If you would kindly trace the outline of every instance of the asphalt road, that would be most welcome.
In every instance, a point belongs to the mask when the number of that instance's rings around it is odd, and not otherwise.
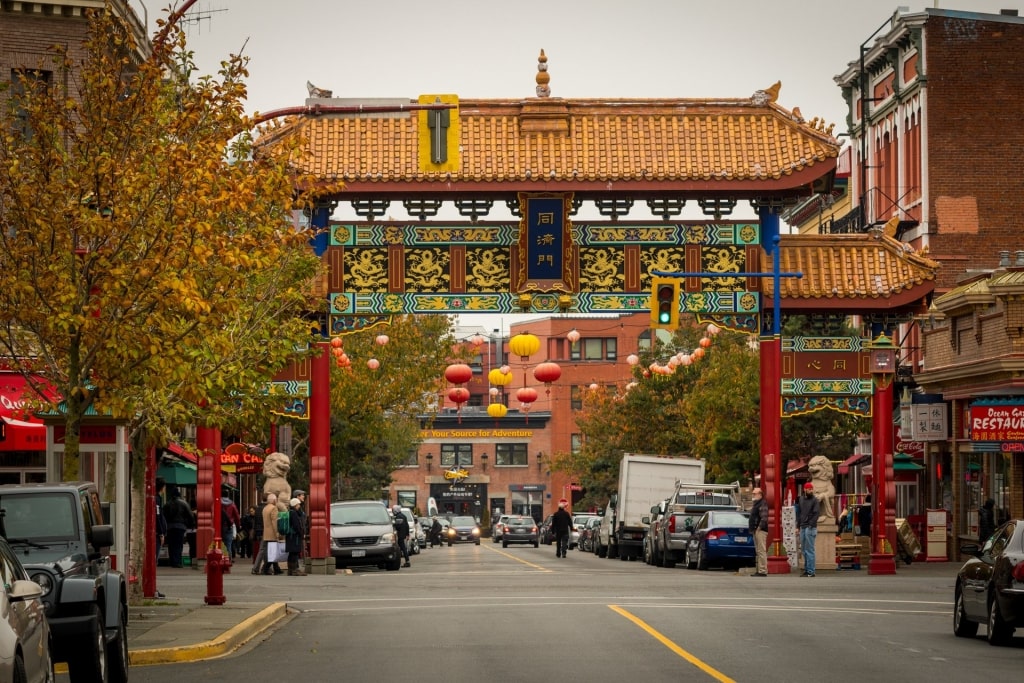
[[[856,681],[1017,680],[1024,662],[1024,634],[1019,634],[1010,647],[993,648],[984,641],[984,626],[976,640],[954,638],[951,615],[955,563],[902,567],[895,576],[870,576],[866,570],[819,574],[811,579],[794,575],[759,578],[724,570],[664,569],[571,551],[566,559],[555,559],[553,546],[503,548],[485,541],[481,544],[429,549],[413,559],[413,567],[393,573],[371,569],[333,576],[257,577],[240,573],[226,577],[225,592],[229,599],[285,600],[297,613],[237,654],[219,660],[132,669],[132,680],[163,683],[185,680],[416,681],[515,681],[559,679],[573,681]]]

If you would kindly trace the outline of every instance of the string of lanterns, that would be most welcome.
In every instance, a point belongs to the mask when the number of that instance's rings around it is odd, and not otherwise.
[[[709,324],[706,329],[706,334],[699,339],[697,347],[688,353],[681,351],[673,355],[664,364],[654,360],[642,373],[643,378],[649,378],[653,375],[672,375],[679,366],[688,366],[699,361],[704,357],[711,346],[713,338],[721,331],[719,327],[713,324]],[[626,359],[628,364],[635,367],[639,364],[639,357],[631,353]],[[625,388],[629,389],[636,384],[631,383]]]

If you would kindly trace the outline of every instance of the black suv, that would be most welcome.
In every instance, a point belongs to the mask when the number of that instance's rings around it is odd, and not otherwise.
[[[0,486],[0,530],[32,579],[42,587],[45,610],[52,634],[54,661],[67,661],[71,683],[94,682],[125,683],[128,677],[127,623],[128,619],[127,585],[123,574],[110,568],[109,548],[113,542],[113,527],[104,522],[101,504],[95,484],[91,482],[63,482],[57,483]]]

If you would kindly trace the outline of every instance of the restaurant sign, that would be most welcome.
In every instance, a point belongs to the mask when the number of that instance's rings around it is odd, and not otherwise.
[[[1024,404],[973,404],[970,409],[970,428],[971,440],[977,441],[1024,442]]]

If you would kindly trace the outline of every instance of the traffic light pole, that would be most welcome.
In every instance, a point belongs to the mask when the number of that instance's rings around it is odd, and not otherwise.
[[[781,524],[783,471],[781,453],[781,426],[782,412],[781,389],[781,305],[780,278],[802,278],[802,272],[781,272],[780,255],[779,216],[766,206],[759,210],[762,232],[762,243],[772,258],[772,271],[759,273],[683,272],[652,271],[652,276],[667,278],[700,277],[704,278],[725,277],[733,278],[738,277],[752,278],[771,277],[773,281],[772,320],[770,330],[765,327],[762,314],[759,344],[760,355],[761,459],[761,484],[769,510],[769,532],[768,573],[783,574],[790,572],[787,555],[782,542],[783,537]],[[656,311],[657,302],[652,302],[652,310]]]

